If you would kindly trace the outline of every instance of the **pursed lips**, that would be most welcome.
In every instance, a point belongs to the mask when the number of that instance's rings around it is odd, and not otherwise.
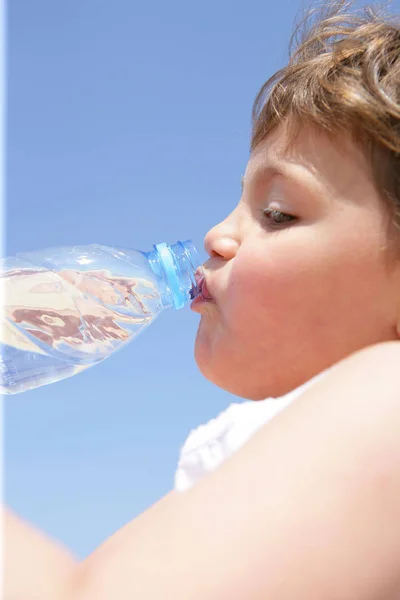
[[[209,300],[213,300],[213,299],[208,289],[207,282],[204,274],[201,281],[200,290],[200,292],[204,299]]]
[[[209,291],[204,271],[201,267],[195,275],[197,286],[199,293],[194,299],[190,305],[193,306],[202,302],[212,302],[213,298]]]

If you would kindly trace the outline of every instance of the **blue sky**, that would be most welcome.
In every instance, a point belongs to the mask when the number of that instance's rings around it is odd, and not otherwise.
[[[60,245],[98,243],[150,250],[154,243],[192,239],[205,259],[202,243],[205,232],[231,210],[240,196],[240,182],[248,157],[251,105],[261,84],[285,62],[293,20],[302,3],[293,0],[232,2],[227,0],[192,2],[185,0],[142,2],[135,0],[34,0],[13,0],[8,4],[7,151],[6,254]],[[83,557],[126,522],[134,518],[171,489],[180,448],[191,429],[212,418],[237,398],[217,388],[200,376],[192,352],[199,317],[186,308],[177,312],[169,309],[133,343],[98,366],[72,378],[4,400],[4,468],[5,500],[19,513]],[[392,12],[399,12],[400,1],[392,2]]]

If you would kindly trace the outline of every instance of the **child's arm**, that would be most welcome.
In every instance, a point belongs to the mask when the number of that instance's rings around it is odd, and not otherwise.
[[[2,569],[2,592],[0,596],[6,600],[70,600],[73,596],[72,585],[74,572],[77,563],[73,556],[64,548],[18,517],[12,511],[2,508],[2,548],[3,552]]]
[[[109,539],[78,568],[74,600],[208,600],[311,599],[345,598],[349,600],[391,600],[400,597],[400,388],[399,383],[400,343],[395,342],[368,349],[343,361],[258,433],[234,456],[184,494],[171,493]]]
[[[255,435],[248,443],[217,470],[204,478],[192,489],[182,494],[172,492],[120,530],[79,566],[74,566],[73,559],[29,528],[11,519],[8,534],[6,522],[5,600],[257,600],[301,600],[339,598],[350,600],[393,600],[400,597],[400,397],[399,387],[400,343],[392,343],[366,350],[342,362]]]

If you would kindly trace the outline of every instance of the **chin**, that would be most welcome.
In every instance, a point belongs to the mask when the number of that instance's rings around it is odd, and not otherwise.
[[[255,388],[247,382],[239,381],[238,378],[232,378],[232,373],[227,374],[218,372],[219,371],[198,362],[199,370],[206,379],[220,388],[229,393],[246,400],[257,401],[265,400],[267,397],[271,397],[273,394],[266,392],[266,385],[259,389]]]
[[[247,353],[235,352],[232,345],[218,335],[218,324],[205,326],[201,319],[195,342],[194,355],[198,367],[203,376],[209,381],[227,392],[247,400],[258,401],[273,397],[280,397],[293,390],[319,371],[311,368],[312,365],[301,363],[301,359],[291,362],[290,368],[286,361],[284,366],[270,347],[265,350],[265,360],[257,360],[257,352],[251,356]]]
[[[259,385],[254,385],[254,378],[249,378],[249,373],[247,369],[243,371],[234,365],[227,364],[226,360],[222,365],[220,361],[213,359],[212,353],[210,353],[205,345],[196,339],[195,350],[195,359],[198,367],[203,376],[209,381],[225,391],[244,399],[257,401],[262,400],[271,395],[271,388],[265,380]]]
[[[255,373],[250,366],[239,365],[232,363],[231,365],[228,360],[222,362],[214,359],[212,355],[208,350],[206,346],[200,343],[196,343],[195,350],[195,359],[198,367],[203,376],[209,381],[225,391],[241,398],[253,401],[260,401],[269,398],[277,398],[288,393],[302,384],[317,373],[315,372],[308,373],[302,377],[299,373],[290,372],[286,368],[285,373],[274,368],[266,377],[265,373]]]

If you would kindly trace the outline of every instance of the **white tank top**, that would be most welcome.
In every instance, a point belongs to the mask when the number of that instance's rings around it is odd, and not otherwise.
[[[182,492],[190,488],[207,473],[213,471],[230,456],[245,444],[254,433],[296,399],[312,384],[324,374],[322,372],[299,387],[285,395],[278,398],[269,398],[259,401],[245,401],[238,403],[233,403],[215,418],[191,431],[181,450],[175,477],[175,490]]]

